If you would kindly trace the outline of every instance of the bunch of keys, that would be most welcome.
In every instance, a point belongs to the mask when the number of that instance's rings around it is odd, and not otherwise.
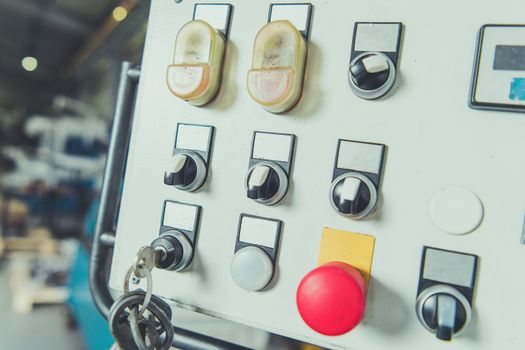
[[[173,339],[174,332],[171,320],[172,314],[171,307],[163,300],[153,295],[152,270],[166,258],[166,251],[162,249],[156,249],[151,246],[144,246],[138,252],[134,264],[128,269],[124,281],[124,293],[112,306],[109,313],[109,322],[111,331],[116,341],[115,345],[110,349],[115,350],[170,350]],[[137,284],[146,277],[147,288],[145,292],[139,289],[130,292],[130,282]]]

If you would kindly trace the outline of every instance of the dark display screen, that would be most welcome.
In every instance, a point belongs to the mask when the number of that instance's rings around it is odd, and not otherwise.
[[[497,44],[495,51],[494,66],[492,67],[496,70],[506,70],[521,71],[525,71],[525,46],[498,45]]]

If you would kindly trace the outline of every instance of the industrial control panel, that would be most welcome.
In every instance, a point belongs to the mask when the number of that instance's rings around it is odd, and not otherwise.
[[[525,3],[519,0],[418,2],[402,0],[280,2],[254,1],[209,2],[152,0],[151,10],[123,189],[110,284],[118,291],[139,247],[151,245],[162,254],[153,273],[154,293],[176,306],[329,348],[358,350],[525,349],[525,281],[522,270],[525,266],[525,162],[522,153],[525,147]]]

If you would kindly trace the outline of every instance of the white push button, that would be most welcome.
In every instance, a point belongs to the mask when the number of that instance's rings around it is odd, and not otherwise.
[[[248,246],[238,251],[233,257],[231,265],[231,274],[234,281],[242,288],[249,291],[259,291],[268,285],[272,278],[273,272],[273,264],[271,259],[268,254],[261,249],[255,246]]]
[[[466,234],[471,232],[479,226],[482,220],[484,213],[483,206],[479,198],[473,193],[465,188],[455,187],[449,187],[437,193],[433,198],[430,205],[430,213],[435,226],[447,233],[457,235]]]

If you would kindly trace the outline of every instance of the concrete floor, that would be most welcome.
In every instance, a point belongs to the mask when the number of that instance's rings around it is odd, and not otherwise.
[[[0,261],[0,349],[5,350],[85,350],[82,339],[78,332],[67,329],[67,323],[66,310],[64,306],[37,306],[29,315],[18,315],[13,313],[11,307],[9,287],[9,279],[5,261]]]

